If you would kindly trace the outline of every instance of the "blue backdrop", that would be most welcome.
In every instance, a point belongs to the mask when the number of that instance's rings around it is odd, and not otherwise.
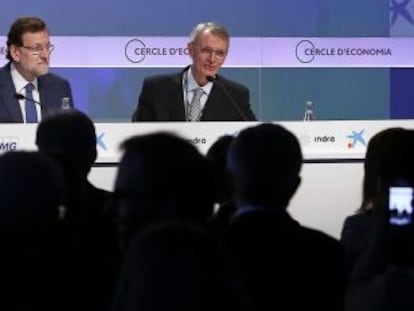
[[[404,8],[396,10],[395,4],[405,0],[285,0],[236,1],[216,0],[205,1],[193,0],[168,1],[162,0],[142,1],[124,0],[112,1],[80,0],[64,1],[2,0],[0,16],[0,35],[6,35],[11,24],[16,17],[24,15],[37,15],[46,20],[53,36],[187,36],[195,24],[202,21],[215,21],[226,25],[232,36],[243,37],[368,37],[413,36],[414,24],[407,16],[414,15],[414,3],[410,0],[406,3]],[[251,92],[251,104],[259,120],[300,120],[303,116],[305,100],[313,100],[316,119],[374,119],[405,118],[414,117],[412,86],[414,82],[412,71],[407,69],[373,68],[223,68],[221,73],[248,86]],[[96,121],[128,121],[136,105],[142,81],[145,76],[176,71],[181,68],[51,68],[56,72],[69,79],[73,89],[75,105],[87,113]]]

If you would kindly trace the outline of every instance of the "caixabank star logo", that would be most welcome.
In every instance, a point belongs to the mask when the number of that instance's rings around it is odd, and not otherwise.
[[[359,131],[351,131],[351,134],[347,135],[346,137],[348,138],[347,147],[350,148],[354,148],[360,145],[365,147],[366,146],[366,142],[363,136],[365,129],[363,129]]]

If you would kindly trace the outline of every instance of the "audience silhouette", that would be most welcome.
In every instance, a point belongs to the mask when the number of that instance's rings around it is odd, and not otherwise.
[[[37,152],[14,151],[0,155],[0,194],[1,198],[0,211],[0,238],[2,249],[2,253],[0,257],[0,281],[2,289],[0,293],[0,309],[9,311],[20,310],[62,310],[61,305],[64,298],[62,294],[62,288],[67,280],[61,266],[65,257],[62,251],[65,247],[60,244],[59,225],[59,207],[62,203],[64,187],[62,174],[58,166],[48,157]]]
[[[365,236],[360,237],[366,240],[365,244],[355,262],[351,275],[350,284],[347,295],[347,310],[413,310],[414,306],[411,296],[414,286],[414,226],[412,222],[401,225],[390,223],[391,214],[388,208],[389,198],[389,187],[398,185],[408,187],[414,187],[414,130],[395,129],[382,132],[377,135],[389,135],[382,144],[383,147],[378,155],[377,161],[376,195],[373,201],[370,216],[370,223],[366,222],[367,228]],[[376,145],[379,141],[373,141]]]
[[[341,242],[344,246],[346,262],[346,267],[348,278],[352,275],[352,271],[359,256],[366,247],[369,240],[369,231],[372,230],[372,223],[374,219],[371,214],[374,212],[375,204],[378,200],[379,196],[382,195],[379,191],[378,182],[380,174],[380,169],[386,153],[395,139],[406,131],[401,128],[389,128],[379,132],[372,137],[368,144],[364,162],[364,171],[362,195],[362,203],[356,214],[349,216],[345,219],[341,234]]]
[[[229,135],[225,135],[218,138],[211,146],[206,153],[206,157],[210,164],[215,174],[215,178],[216,190],[217,192],[215,201],[219,206],[230,201],[233,201],[232,189],[231,188],[231,183],[228,176],[226,166],[227,153],[230,146],[234,138],[233,136]]]
[[[10,152],[0,155],[0,239],[3,251],[0,261],[0,282],[3,289],[0,295],[0,310],[72,310],[76,309],[129,311],[136,310],[235,310],[239,311],[288,309],[293,310],[413,310],[414,306],[410,295],[414,286],[414,219],[405,214],[409,221],[398,224],[390,223],[389,188],[397,185],[414,188],[414,131],[401,128],[389,128],[378,133],[369,141],[364,164],[363,199],[358,211],[345,220],[341,236],[342,243],[322,232],[303,226],[291,217],[287,210],[291,199],[300,185],[303,158],[298,140],[290,131],[277,124],[262,124],[242,130],[237,137],[223,136],[215,142],[204,157],[191,142],[172,134],[161,132],[131,137],[122,143],[123,155],[119,164],[113,194],[95,187],[88,181],[88,175],[97,156],[95,127],[92,121],[82,112],[73,109],[45,117],[37,127],[36,142],[40,152]],[[217,213],[213,214],[215,201],[219,207]],[[412,210],[412,202],[405,207]]]
[[[232,187],[229,174],[228,173],[226,165],[228,150],[234,138],[232,135],[225,135],[218,138],[211,146],[206,153],[206,157],[212,168],[214,173],[216,189],[215,211],[214,213],[209,221],[209,227],[217,231],[223,230],[225,228],[229,225],[231,217],[235,210],[235,206]]]
[[[88,181],[87,177],[93,164],[96,159],[97,154],[96,147],[96,133],[94,125],[87,115],[80,111],[73,109],[55,114],[43,120],[38,126],[36,136],[36,143],[40,151],[52,156],[61,166],[64,172],[66,185],[65,203],[67,210],[66,209],[65,219],[75,224],[90,223],[103,214],[103,208],[110,196],[109,192],[96,188]]]
[[[213,211],[214,195],[214,181],[207,161],[191,143],[172,134],[164,133],[155,133],[130,138],[122,144],[124,154],[120,162],[115,184],[115,191],[116,203],[119,213],[117,222],[120,230],[123,247],[127,246],[130,239],[148,225],[161,220],[176,219],[205,225]]]
[[[343,251],[338,241],[321,232],[302,226],[289,215],[286,209],[291,198],[300,184],[300,171],[302,163],[302,155],[297,137],[281,126],[273,124],[262,124],[241,131],[232,144],[228,156],[228,167],[233,179],[237,209],[229,229],[223,236],[225,242],[241,274],[248,292],[257,310],[277,310],[281,309],[296,310],[343,310],[344,277]]]
[[[216,239],[200,227],[186,223],[172,222],[167,222],[148,227],[133,239],[125,259],[112,309],[118,311],[181,311],[185,310],[198,311],[224,310],[245,311],[252,310],[250,302],[242,289],[241,284],[222,248]]]
[[[82,306],[92,310],[101,310],[109,304],[111,295],[118,271],[120,256],[118,245],[118,234],[114,221],[106,210],[106,206],[110,198],[110,192],[94,187],[87,179],[90,170],[97,156],[95,126],[85,113],[71,109],[69,110],[54,114],[42,120],[37,129],[36,138],[36,143],[40,151],[55,159],[62,169],[65,181],[65,188],[63,224],[66,234],[68,247],[72,247],[71,258],[71,274],[75,280],[77,276],[83,280],[72,291],[73,295],[71,299],[76,307]]]

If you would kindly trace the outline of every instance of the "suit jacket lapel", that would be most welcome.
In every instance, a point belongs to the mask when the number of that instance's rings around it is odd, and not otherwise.
[[[11,121],[18,122],[23,122],[22,112],[18,100],[14,96],[16,90],[10,74],[10,64],[5,65],[0,71],[0,90],[1,102],[5,105],[5,110],[9,113]]]
[[[41,76],[39,77],[38,78],[38,84],[40,99],[42,114],[43,115],[49,106],[53,101],[51,97],[52,93],[47,91],[49,87],[48,84],[48,80],[47,76]]]
[[[226,103],[228,100],[225,96],[223,92],[215,85],[213,85],[209,96],[205,105],[201,119],[203,121],[207,121],[214,120],[218,119],[219,116],[225,115],[226,105],[227,107]],[[219,79],[218,76],[217,79]]]
[[[185,121],[185,115],[183,89],[182,81],[183,77],[183,72],[180,74],[174,75],[172,79],[172,87],[170,92],[166,93],[166,100],[168,104],[168,108],[171,120],[178,121]]]

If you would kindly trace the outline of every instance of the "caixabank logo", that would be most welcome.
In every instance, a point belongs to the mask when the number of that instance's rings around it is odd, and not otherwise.
[[[108,149],[106,145],[104,140],[105,132],[101,132],[103,133],[99,133],[96,137],[97,144],[98,148],[103,149],[101,150],[107,151]]]
[[[365,129],[361,129],[363,130],[355,131],[351,131],[351,133],[346,136],[348,138],[347,143],[347,147],[350,149],[360,146],[366,147],[366,142],[363,136]]]

